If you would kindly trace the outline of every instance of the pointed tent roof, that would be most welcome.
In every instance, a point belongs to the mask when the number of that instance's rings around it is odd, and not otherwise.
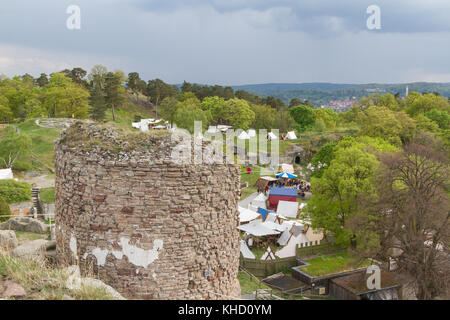
[[[239,133],[238,139],[242,140],[246,140],[250,139],[250,136],[246,133],[248,132],[243,131],[240,135]]]

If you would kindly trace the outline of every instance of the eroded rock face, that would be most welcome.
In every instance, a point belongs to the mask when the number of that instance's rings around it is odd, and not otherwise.
[[[27,217],[19,217],[15,218],[12,218],[7,221],[0,224],[0,230],[9,230],[29,232],[41,234],[47,233],[49,226],[44,223],[36,219],[31,218]]]
[[[47,247],[50,242],[50,241],[42,239],[37,239],[39,240],[28,241],[17,247],[13,250],[11,251],[11,255],[15,257],[23,258],[44,257]]]
[[[9,280],[2,283],[0,281],[0,297],[5,298],[20,298],[26,296],[26,292],[24,288],[18,284],[12,281],[9,281]]]
[[[18,244],[18,240],[17,239],[14,231],[8,230],[0,230],[0,249],[10,250],[16,248]]]
[[[136,142],[123,142],[124,138],[108,129],[103,131],[91,125],[83,126],[76,124],[76,132],[67,131],[55,145],[55,188],[57,259],[59,263],[80,266],[82,276],[94,275],[128,298],[155,299],[227,299],[241,295],[237,278],[240,250],[237,228],[238,222],[238,203],[240,179],[240,168],[235,165],[213,164],[175,164],[171,158],[171,149],[174,145],[169,138],[140,140],[136,150],[129,146]],[[90,137],[89,143],[82,139],[77,140],[77,135]]]

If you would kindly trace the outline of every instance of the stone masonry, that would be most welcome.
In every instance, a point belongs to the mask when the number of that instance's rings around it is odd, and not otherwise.
[[[237,278],[240,251],[238,230],[238,204],[240,180],[240,171],[238,165],[210,164],[175,164],[170,157],[174,142],[167,136],[154,137],[146,133],[129,137],[115,129],[100,127],[93,124],[77,123],[65,131],[55,145],[56,194],[55,198],[57,255],[58,263],[66,265],[79,264],[83,276],[96,277],[113,287],[125,297],[139,299],[228,299],[241,296]]]

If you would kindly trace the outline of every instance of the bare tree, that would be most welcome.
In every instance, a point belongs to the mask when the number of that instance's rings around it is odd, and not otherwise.
[[[449,285],[449,221],[450,213],[448,192],[449,188],[449,168],[448,157],[428,146],[417,144],[410,144],[401,152],[382,155],[380,167],[375,178],[377,194],[365,197],[362,204],[363,210],[350,224],[351,228],[358,233],[361,243],[365,243],[364,252],[368,255],[386,261],[393,258],[398,267],[411,275],[415,280],[416,295],[418,299],[431,299],[447,292]]]

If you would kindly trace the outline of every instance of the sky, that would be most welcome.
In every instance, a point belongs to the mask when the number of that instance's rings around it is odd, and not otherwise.
[[[110,70],[120,69],[127,73],[137,71],[144,80],[159,78],[169,83],[180,83],[185,80],[193,83],[231,85],[267,83],[333,82],[338,83],[398,83],[424,81],[431,82],[450,82],[450,1],[445,0],[184,0],[17,0],[4,3],[0,12],[0,73],[9,76],[27,73],[37,76],[42,72],[49,74],[66,68],[81,67],[88,71],[96,64],[106,65]],[[67,21],[71,15],[66,12],[70,4],[80,7],[80,29],[67,29]],[[380,9],[380,29],[369,30],[366,22],[373,13],[367,13],[367,7],[377,5]]]

